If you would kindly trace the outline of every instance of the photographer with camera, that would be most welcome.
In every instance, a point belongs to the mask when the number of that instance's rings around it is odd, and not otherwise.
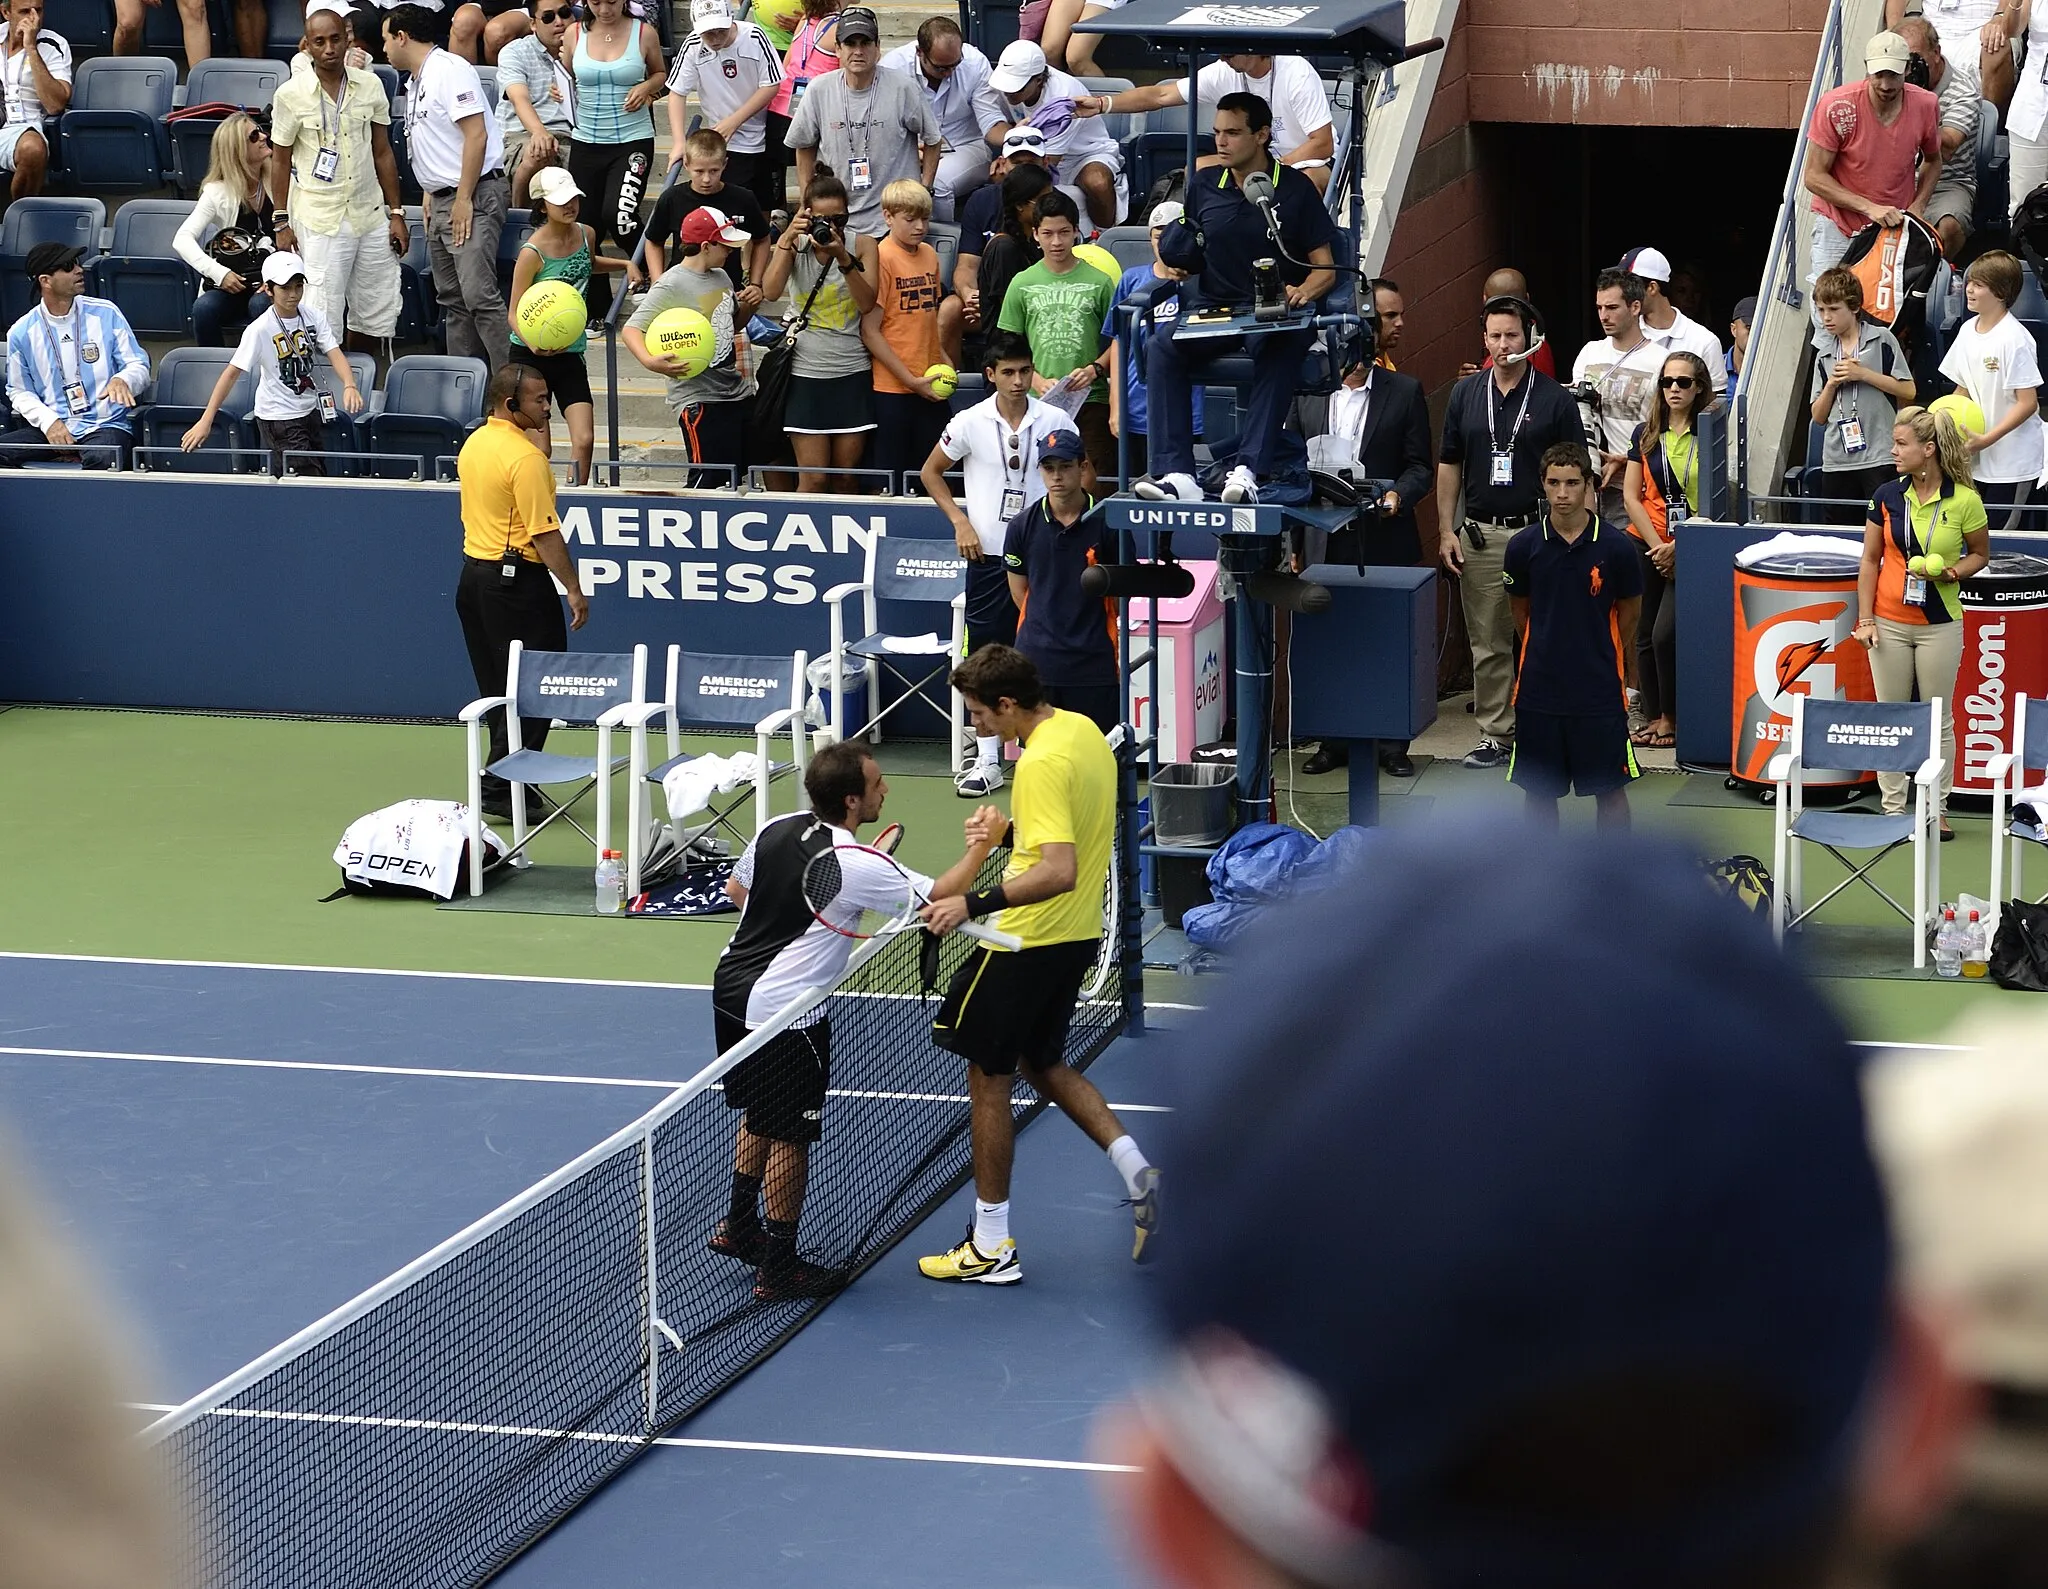
[[[1974,69],[1946,59],[1938,32],[1926,19],[1916,16],[1902,21],[1897,30],[1911,51],[1905,75],[1906,84],[1926,89],[1936,95],[1943,160],[1941,176],[1928,199],[1923,217],[1937,230],[1945,258],[1958,260],[1970,234],[1976,197],[1978,131],[1983,93]]]

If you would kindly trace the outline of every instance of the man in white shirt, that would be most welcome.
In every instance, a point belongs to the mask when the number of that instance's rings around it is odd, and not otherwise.
[[[407,111],[407,145],[412,168],[422,189],[432,273],[446,325],[448,353],[484,359],[494,370],[510,359],[509,328],[497,264],[498,246],[510,201],[510,186],[503,168],[502,134],[473,65],[432,42],[437,26],[433,14],[414,4],[401,4],[384,13],[383,24],[386,60],[413,79]]]
[[[1334,156],[1334,132],[1328,92],[1315,68],[1302,57],[1261,55],[1239,51],[1202,67],[1196,75],[1197,94],[1205,116],[1226,93],[1250,92],[1267,101],[1273,116],[1272,148],[1283,163],[1303,170],[1320,189],[1327,188]],[[1108,95],[1087,96],[1076,105],[1077,115],[1094,116],[1106,113],[1142,113],[1188,103],[1186,81],[1173,79]],[[1205,165],[1217,163],[1213,155],[1199,162]]]
[[[921,23],[915,41],[886,53],[881,65],[910,77],[925,93],[945,141],[933,187],[934,220],[954,222],[960,204],[972,191],[989,181],[992,156],[1011,118],[1006,101],[990,85],[992,69],[984,52],[965,42],[958,24],[951,17],[933,16]]]
[[[677,53],[668,80],[668,113],[671,150],[681,151],[688,132],[685,96],[695,94],[704,124],[726,140],[725,181],[752,193],[766,213],[782,205],[780,151],[768,152],[767,108],[783,78],[781,56],[764,30],[754,22],[736,20],[729,0],[695,0],[690,12],[696,36]]]
[[[1595,309],[1606,338],[1583,346],[1574,362],[1570,387],[1580,402],[1590,444],[1600,457],[1599,511],[1603,521],[1625,529],[1627,520],[1620,489],[1635,429],[1647,420],[1666,350],[1645,335],[1642,324],[1644,286],[1641,278],[1619,267],[1609,267],[1597,277]]]
[[[44,0],[10,0],[5,9],[5,45],[0,50],[0,85],[4,85],[4,124],[0,124],[0,171],[12,172],[11,198],[41,194],[50,158],[46,122],[68,108],[72,92],[72,61],[69,43],[61,35],[42,29]]]
[[[1673,270],[1667,256],[1653,247],[1629,249],[1616,268],[1640,280],[1644,291],[1641,332],[1661,350],[1695,353],[1707,367],[1716,396],[1725,393],[1727,382],[1726,360],[1720,341],[1712,332],[1683,313],[1668,294]]]
[[[1040,46],[1018,39],[1004,49],[991,75],[991,86],[1003,97],[1013,122],[1029,122],[1039,126],[1046,136],[1045,156],[1060,185],[1081,189],[1092,225],[1100,229],[1116,224],[1129,209],[1128,185],[1118,144],[1099,118],[1081,118],[1077,106],[1088,97],[1084,84],[1064,71],[1050,67]]]

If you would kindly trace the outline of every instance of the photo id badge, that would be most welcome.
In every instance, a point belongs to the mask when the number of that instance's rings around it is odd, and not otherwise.
[[[1024,494],[1022,488],[1006,488],[1002,495],[999,513],[1002,520],[1006,523],[1023,511],[1024,505]]]
[[[332,424],[337,420],[337,407],[334,397],[329,393],[321,391],[318,395],[318,409],[323,423]]]
[[[1843,421],[1841,428],[1842,443],[1845,451],[1851,453],[1862,452],[1866,446],[1860,420],[1852,418]]]
[[[1689,516],[1689,511],[1686,504],[1681,498],[1667,503],[1667,525],[1676,525],[1684,522]]]
[[[1489,484],[1495,487],[1506,487],[1513,485],[1513,457],[1511,452],[1496,451],[1491,454]]]
[[[81,381],[66,382],[63,390],[69,410],[75,414],[82,414],[88,411],[90,406],[85,387]]]
[[[337,180],[339,167],[339,151],[334,148],[322,148],[317,151],[311,174],[314,180],[325,183],[331,183]]]
[[[1909,605],[1924,605],[1927,595],[1927,581],[1923,575],[1908,574],[1905,581],[1904,592],[1904,602]]]
[[[850,190],[856,192],[865,191],[872,186],[871,163],[865,159],[853,159],[848,162],[848,185]]]

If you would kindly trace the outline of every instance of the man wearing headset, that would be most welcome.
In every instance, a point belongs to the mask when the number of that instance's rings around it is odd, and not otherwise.
[[[1540,459],[1553,443],[1584,440],[1577,407],[1561,385],[1529,366],[1532,349],[1543,344],[1536,311],[1523,299],[1503,296],[1488,300],[1483,309],[1484,340],[1491,367],[1466,377],[1455,387],[1445,415],[1437,475],[1440,563],[1447,575],[1456,577],[1473,660],[1474,706],[1480,745],[1464,759],[1464,766],[1484,770],[1504,769],[1510,761],[1515,725],[1512,697],[1514,633],[1502,562],[1509,538],[1542,515],[1543,500]]]

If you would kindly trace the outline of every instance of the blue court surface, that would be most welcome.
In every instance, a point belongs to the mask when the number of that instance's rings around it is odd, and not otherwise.
[[[153,1354],[142,1381],[151,1407],[175,1406],[376,1282],[637,1117],[712,1059],[708,992],[703,988],[10,956],[0,960],[0,1105],[66,1224],[129,1310]],[[780,1351],[588,1502],[501,1576],[519,1589],[698,1583],[1028,1589],[1132,1584],[1101,1511],[1104,1468],[1090,1442],[1096,1416],[1143,1369],[1142,1272],[1131,1265],[1122,1185],[1102,1154],[1063,1118],[1043,1116],[1019,1140],[1013,1218],[1027,1280],[1017,1288],[942,1287],[917,1275],[915,1257],[956,1243],[971,1214],[971,1192],[961,1191]],[[1155,1037],[1120,1040],[1090,1072],[1142,1142],[1158,1129],[1170,1013],[1154,1013]],[[959,1541],[994,1528],[1002,1546],[961,1556]]]

